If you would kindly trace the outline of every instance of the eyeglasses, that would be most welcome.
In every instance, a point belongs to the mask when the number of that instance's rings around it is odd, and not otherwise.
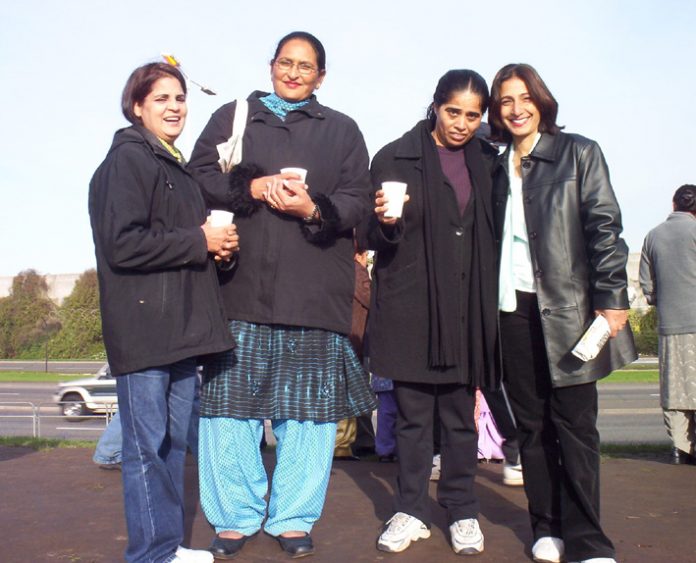
[[[274,63],[278,69],[284,72],[289,72],[293,67],[297,67],[298,71],[301,75],[309,75],[317,71],[315,67],[309,63],[303,62],[296,63],[289,59],[281,58],[282,59],[277,59]]]

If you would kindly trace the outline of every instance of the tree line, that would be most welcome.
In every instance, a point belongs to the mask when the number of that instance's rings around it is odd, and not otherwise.
[[[31,268],[21,272],[14,277],[9,296],[0,299],[0,358],[24,359],[50,358],[59,359],[105,359],[105,353],[102,338],[97,275],[94,269],[86,270],[77,281],[71,293],[59,307],[48,296],[48,288],[44,277]],[[629,317],[639,353],[649,355],[657,355],[657,314],[654,307],[650,307],[646,314],[632,309]]]
[[[21,272],[14,277],[9,295],[0,299],[0,357],[15,359],[51,358],[56,359],[106,359],[102,338],[97,275],[94,269],[87,270],[78,279],[70,295],[58,306],[48,296],[48,288],[45,278],[32,269]]]

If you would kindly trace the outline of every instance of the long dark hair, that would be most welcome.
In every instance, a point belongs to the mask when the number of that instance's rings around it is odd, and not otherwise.
[[[186,82],[180,71],[175,67],[171,65],[163,63],[149,63],[135,69],[131,74],[127,81],[122,94],[121,105],[123,115],[131,124],[141,124],[141,119],[134,114],[134,104],[142,104],[147,96],[152,90],[154,83],[161,78],[166,77],[172,77],[178,80],[185,95],[187,91]]]
[[[429,105],[426,116],[430,121],[432,127],[434,128],[437,121],[436,108],[448,102],[456,92],[465,91],[469,91],[479,96],[481,100],[482,115],[487,110],[489,101],[489,93],[487,85],[484,78],[475,71],[467,69],[454,69],[446,72],[439,80],[434,93],[432,103]]]
[[[501,104],[500,90],[503,83],[512,78],[518,78],[526,84],[528,94],[540,113],[539,131],[556,135],[562,128],[556,122],[558,111],[558,104],[548,88],[535,69],[531,65],[520,63],[514,63],[505,66],[499,70],[494,79],[491,88],[491,95],[490,108],[488,120],[491,127],[491,140],[509,143],[513,138],[505,126],[500,116]]]
[[[692,214],[696,214],[696,185],[685,184],[678,188],[673,197],[673,201],[676,211],[687,212],[691,212]]]
[[[276,48],[271,64],[274,63],[283,47],[289,41],[297,39],[307,41],[312,47],[316,56],[318,69],[320,73],[325,72],[326,62],[326,55],[324,47],[317,37],[307,32],[301,31],[294,31],[281,38]]]

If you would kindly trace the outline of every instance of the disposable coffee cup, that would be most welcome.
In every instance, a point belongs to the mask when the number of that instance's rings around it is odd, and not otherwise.
[[[219,227],[226,226],[232,224],[234,217],[234,213],[224,210],[217,210],[215,209],[210,211],[209,217],[210,225],[214,227]]]
[[[402,182],[394,181],[386,181],[381,184],[383,192],[387,199],[387,210],[384,214],[385,217],[392,218],[400,218],[402,215],[405,193],[406,195],[407,184]]]
[[[296,174],[300,176],[300,180],[303,184],[306,183],[307,170],[302,168],[294,167],[287,167],[280,170],[281,174],[290,173]]]

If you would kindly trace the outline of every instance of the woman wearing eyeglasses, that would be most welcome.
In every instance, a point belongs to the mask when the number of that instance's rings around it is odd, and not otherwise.
[[[314,95],[325,77],[325,51],[318,39],[306,32],[294,32],[281,39],[270,65],[273,93],[255,92],[248,97],[248,118],[243,137],[243,160],[229,173],[220,172],[217,147],[231,136],[236,102],[225,105],[214,114],[196,144],[191,161],[193,172],[202,185],[209,207],[233,210],[242,245],[235,268],[220,277],[229,326],[237,342],[237,352],[226,355],[204,375],[201,399],[200,452],[200,482],[202,507],[218,533],[210,549],[217,558],[234,558],[246,541],[260,530],[268,509],[264,531],[278,540],[282,549],[295,558],[314,552],[309,534],[323,507],[332,459],[337,420],[371,412],[376,403],[349,341],[354,276],[352,230],[368,212],[370,187],[367,149],[358,127],[350,118],[320,104]],[[264,419],[270,419],[278,442],[277,459],[267,508],[264,498],[268,484],[259,449]],[[279,173],[288,166],[307,170],[306,180],[293,173]]]
[[[493,139],[509,144],[494,167],[494,217],[500,249],[499,293],[501,343],[505,384],[517,423],[525,487],[534,539],[532,558],[539,562],[614,563],[614,547],[600,524],[599,450],[597,381],[637,358],[628,319],[626,263],[629,249],[621,237],[621,215],[601,149],[595,142],[579,135],[563,133],[556,122],[559,104],[534,68],[526,64],[508,64],[497,73],[492,84],[489,117]],[[606,319],[612,336],[595,358],[584,362],[569,352],[599,314]]]

